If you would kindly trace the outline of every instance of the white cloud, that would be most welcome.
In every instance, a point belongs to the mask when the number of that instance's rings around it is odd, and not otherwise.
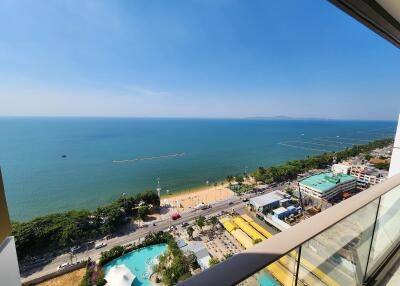
[[[152,90],[150,89],[144,88],[137,86],[125,86],[123,89],[133,95],[137,96],[156,97],[160,97],[169,95],[169,93],[168,92]]]

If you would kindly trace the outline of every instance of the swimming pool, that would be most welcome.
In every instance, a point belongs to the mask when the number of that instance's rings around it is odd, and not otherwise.
[[[279,286],[280,284],[268,273],[264,271],[262,271],[259,276],[258,279],[259,285],[262,286]]]
[[[115,259],[108,263],[104,266],[105,274],[107,274],[110,268],[114,266],[123,264],[130,269],[130,270],[136,277],[132,285],[137,286],[149,286],[153,284],[149,281],[149,277],[152,272],[152,267],[154,259],[155,258],[166,251],[168,245],[164,244],[158,244],[139,249],[126,254],[119,258]]]

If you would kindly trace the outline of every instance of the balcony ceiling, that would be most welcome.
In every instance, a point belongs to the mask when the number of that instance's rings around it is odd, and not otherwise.
[[[398,0],[377,0],[377,1],[391,16],[397,20],[397,22],[400,22],[400,1]]]
[[[338,7],[386,39],[399,48],[400,48],[400,0],[331,0],[329,1]]]

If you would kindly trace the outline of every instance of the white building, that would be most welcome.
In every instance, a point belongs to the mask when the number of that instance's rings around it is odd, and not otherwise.
[[[356,178],[352,176],[344,174],[334,174],[330,172],[326,173],[322,173],[315,175],[309,177],[299,182],[300,191],[303,194],[319,199],[328,200],[341,193],[355,190],[356,186]]]
[[[249,204],[254,211],[265,213],[270,210],[274,209],[280,206],[280,201],[286,202],[285,201],[285,199],[289,199],[291,197],[285,193],[281,191],[274,191],[263,195],[252,198],[249,200]]]
[[[351,166],[350,173],[351,176],[357,177],[359,181],[364,182],[368,184],[368,186],[372,186],[378,184],[382,182],[387,178],[388,172],[386,171],[382,171],[370,166],[364,165],[359,165],[355,166]]]
[[[206,247],[205,246],[203,242],[195,241],[193,241],[186,245],[181,248],[181,250],[186,254],[184,255],[189,255],[190,253],[194,253],[197,259],[197,261],[201,269],[204,270],[210,267],[209,265],[209,261],[211,258]]]
[[[389,177],[391,177],[400,172],[400,114],[396,133],[395,137],[395,141],[393,147],[392,155],[391,160],[389,172]]]
[[[341,163],[336,164],[332,165],[331,170],[334,174],[349,174],[350,170],[351,167],[347,164]]]

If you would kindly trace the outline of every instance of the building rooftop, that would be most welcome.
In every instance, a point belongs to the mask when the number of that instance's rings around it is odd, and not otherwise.
[[[353,171],[358,172],[359,172],[366,175],[380,177],[387,177],[388,173],[389,172],[385,170],[381,170],[373,166],[374,165],[359,165],[353,166]]]
[[[283,207],[280,207],[278,208],[274,210],[273,209],[274,214],[275,214],[277,215],[282,214],[287,212],[287,209]]]
[[[352,176],[344,174],[339,174],[335,175],[331,172],[327,172],[329,173],[323,173],[311,176],[301,181],[300,180],[300,184],[307,186],[316,190],[319,192],[323,193],[330,190],[331,189],[337,185],[343,183],[348,182],[354,180],[356,180],[356,178]]]
[[[185,253],[189,253],[193,252],[196,256],[199,260],[200,259],[209,255],[208,252],[208,251],[203,242],[194,241],[189,244],[185,245],[187,246],[182,247],[182,251]]]
[[[197,261],[199,265],[202,270],[206,269],[210,267],[209,264],[209,262],[211,258],[208,254],[207,256],[205,256],[197,260]]]
[[[277,201],[284,199],[286,194],[280,191],[274,191],[270,193],[269,193],[256,197],[250,199],[250,203],[262,206],[268,205]]]
[[[182,240],[184,239],[180,239],[176,241],[178,248],[182,248],[186,246],[187,245],[186,241]]]

